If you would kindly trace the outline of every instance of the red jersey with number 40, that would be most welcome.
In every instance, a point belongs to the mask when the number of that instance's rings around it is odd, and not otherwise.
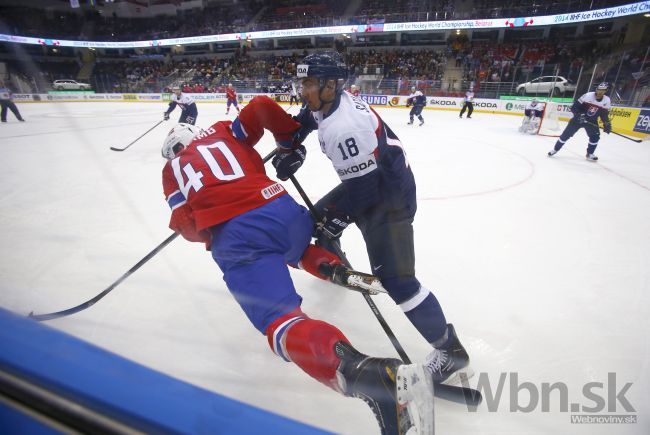
[[[172,212],[169,226],[189,241],[210,243],[210,235],[206,228],[219,224],[260,206],[286,193],[283,186],[267,178],[262,157],[253,149],[268,129],[272,133],[276,142],[284,146],[292,143],[294,133],[301,126],[275,102],[266,96],[259,96],[252,99],[233,122],[227,121],[218,122],[199,135],[172,160],[168,161],[163,169],[163,190]]]
[[[230,122],[221,121],[215,124],[200,135],[184,150],[175,158],[167,163],[163,170],[163,187],[165,196],[172,210],[189,204],[197,232],[218,224],[260,206],[285,193],[283,186],[267,177],[261,157],[253,147],[233,137]]]

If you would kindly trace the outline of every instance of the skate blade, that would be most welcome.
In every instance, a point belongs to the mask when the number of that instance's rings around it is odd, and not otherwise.
[[[435,430],[434,409],[434,385],[430,372],[425,366],[417,364],[411,364],[409,365],[401,365],[398,369],[396,383],[397,402],[399,407],[406,410],[412,424],[405,431],[400,431],[401,435],[434,435]]]
[[[469,366],[464,367],[455,372],[449,377],[440,384],[454,386],[462,386],[462,382],[468,380],[474,376],[474,370]]]

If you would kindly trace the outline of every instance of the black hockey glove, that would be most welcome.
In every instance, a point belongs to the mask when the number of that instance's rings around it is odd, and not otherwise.
[[[611,123],[607,122],[609,123],[605,123],[604,126],[603,130],[606,134],[610,134],[611,132]]]
[[[169,120],[170,116],[169,113],[165,112],[164,113],[164,119],[165,121]]]
[[[584,125],[588,123],[586,115],[587,114],[581,113],[577,116],[578,123],[581,125]]]
[[[336,239],[340,237],[342,232],[346,229],[352,219],[347,215],[334,208],[324,208],[324,216],[321,221],[322,222],[316,224],[317,232],[324,234],[331,239]]]
[[[297,149],[284,151],[279,149],[272,160],[272,164],[276,169],[276,175],[280,180],[285,181],[291,177],[302,165],[306,157],[306,149],[302,144],[296,148]]]

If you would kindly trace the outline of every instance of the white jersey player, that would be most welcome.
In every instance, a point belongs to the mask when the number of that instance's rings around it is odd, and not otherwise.
[[[415,261],[413,221],[417,206],[415,180],[401,142],[392,130],[366,102],[343,90],[348,75],[347,68],[338,53],[318,52],[306,56],[297,68],[298,77],[302,78],[303,91],[302,95],[306,106],[296,118],[302,126],[297,137],[304,138],[311,130],[317,130],[321,149],[332,163],[341,182],[314,205],[318,219],[318,243],[339,252],[339,237],[349,224],[354,222],[361,232],[369,257],[372,270],[395,303],[399,305],[407,318],[432,348],[427,364],[434,381],[443,382],[469,364],[469,357],[459,340],[452,325],[447,323],[439,302],[432,292],[420,283],[415,274]],[[390,426],[396,427],[394,395],[383,395],[368,402],[375,412],[383,433],[399,433],[398,430],[389,430]],[[290,170],[299,167],[295,160],[283,165],[281,160],[273,161],[276,169]],[[348,395],[355,395],[355,391],[347,391]]]
[[[172,88],[173,92],[170,98],[169,106],[166,112],[164,112],[164,119],[168,120],[171,113],[174,109],[177,106],[181,108],[181,115],[178,122],[181,123],[185,123],[193,125],[195,124],[198,113],[197,107],[193,98],[181,91],[180,87],[176,86]]]
[[[519,131],[523,133],[534,134],[538,131],[543,113],[543,103],[540,103],[537,99],[533,98],[526,106],[524,110],[524,118],[520,127]]]

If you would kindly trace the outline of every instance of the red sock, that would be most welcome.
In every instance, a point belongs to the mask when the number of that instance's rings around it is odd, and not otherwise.
[[[327,280],[327,277],[323,275],[319,272],[319,267],[322,263],[335,264],[340,264],[342,263],[339,257],[324,248],[311,244],[310,244],[305,251],[299,263],[300,268],[321,279]]]
[[[284,359],[293,362],[309,375],[329,387],[340,392],[336,374],[340,360],[334,352],[334,345],[339,341],[349,342],[342,332],[332,325],[322,321],[310,319],[299,308],[277,319],[268,327],[266,334],[270,345],[273,351]]]

